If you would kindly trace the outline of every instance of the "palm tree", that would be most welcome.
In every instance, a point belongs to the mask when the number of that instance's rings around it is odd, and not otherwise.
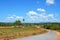
[[[23,19],[23,23],[25,20],[26,19]],[[25,27],[25,22],[24,25]]]
[[[26,19],[23,19],[23,23],[25,20]]]

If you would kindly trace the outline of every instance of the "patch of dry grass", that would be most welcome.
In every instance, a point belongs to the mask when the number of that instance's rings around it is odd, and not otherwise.
[[[26,27],[28,28],[0,28],[0,40],[5,40],[6,39],[7,40],[17,38],[25,37],[34,35],[41,34],[47,32],[47,31],[42,28],[37,28],[39,29],[31,27]]]

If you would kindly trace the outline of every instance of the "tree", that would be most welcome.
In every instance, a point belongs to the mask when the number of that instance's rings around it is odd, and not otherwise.
[[[20,20],[16,20],[13,24],[15,26],[17,26],[21,25],[21,21]]]

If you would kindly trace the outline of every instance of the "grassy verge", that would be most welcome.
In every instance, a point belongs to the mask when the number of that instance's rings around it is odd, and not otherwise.
[[[28,27],[26,28],[0,28],[0,40],[3,40],[1,39],[5,40],[6,39],[7,40],[16,38],[20,38],[30,36],[40,34],[48,32],[42,28],[36,29],[38,28],[34,28]]]
[[[60,32],[60,30],[56,30],[54,31]]]

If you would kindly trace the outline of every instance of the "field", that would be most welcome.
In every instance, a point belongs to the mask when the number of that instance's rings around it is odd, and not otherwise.
[[[27,27],[25,28],[0,28],[0,40],[7,40],[12,39],[25,37],[29,36],[36,35],[48,32],[42,28],[37,28],[31,27]]]

